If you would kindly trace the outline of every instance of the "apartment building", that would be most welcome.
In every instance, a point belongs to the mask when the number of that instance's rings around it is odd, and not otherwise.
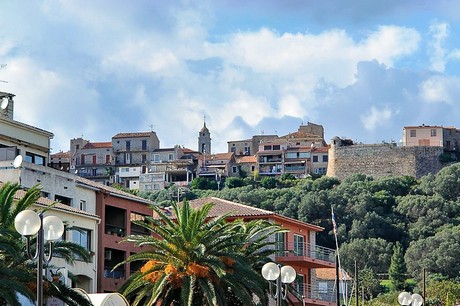
[[[93,190],[95,194],[96,209],[96,213],[101,220],[97,237],[98,245],[97,262],[98,260],[97,273],[98,280],[97,287],[97,292],[101,293],[116,292],[131,274],[138,270],[141,267],[136,263],[128,263],[114,270],[115,265],[123,261],[133,254],[138,252],[140,249],[131,243],[120,243],[123,238],[128,235],[151,235],[146,229],[133,223],[133,221],[140,221],[144,220],[146,216],[151,216],[154,214],[149,206],[153,204],[151,201],[87,179],[82,178],[78,178],[79,185]]]
[[[7,97],[9,103],[6,109],[1,111],[0,118],[0,181],[7,182],[20,183],[26,190],[38,184],[42,187],[42,198],[36,203],[36,207],[40,209],[47,208],[56,201],[61,202],[46,212],[59,217],[68,224],[77,226],[82,230],[78,236],[74,230],[67,230],[64,238],[80,244],[90,252],[97,252],[97,241],[94,236],[97,235],[99,219],[96,214],[95,195],[91,189],[77,187],[76,176],[47,166],[50,153],[50,140],[53,136],[53,133],[13,120],[13,102],[11,94],[0,93],[0,97]],[[85,263],[77,259],[75,265],[69,265],[57,257],[53,263],[65,273],[70,272],[77,277],[73,281],[68,277],[63,277],[63,281],[72,286],[81,288],[91,293],[96,292],[97,277],[95,273],[97,265],[96,258],[90,263]],[[22,159],[22,163],[18,161],[18,156]],[[82,239],[85,234],[86,239]]]
[[[230,141],[227,142],[228,146],[228,152],[233,152],[237,156],[249,156],[254,155],[258,152],[259,144],[263,141],[267,141],[279,138],[277,135],[255,135],[250,139]]]
[[[183,186],[187,186],[196,175],[197,156],[201,154],[186,148],[178,146],[171,148],[163,148],[157,149],[152,152],[152,156],[149,165],[148,173],[142,173],[140,177],[140,191],[153,191],[166,188],[172,185]]]
[[[115,168],[111,142],[92,142],[79,138],[70,140],[70,154],[72,157],[70,170],[79,176],[107,185],[115,182],[114,179]]]
[[[235,156],[233,152],[228,153],[204,154],[198,158],[198,163],[197,176],[202,177],[206,177],[215,178],[219,184],[223,177],[235,176],[239,176],[239,172],[237,166]]]
[[[297,305],[317,306],[318,305],[331,306],[336,305],[334,288],[325,286],[323,280],[318,280],[317,277],[316,269],[331,268],[335,268],[335,250],[320,246],[316,244],[316,233],[325,230],[321,227],[306,223],[279,215],[269,211],[233,202],[214,197],[209,197],[190,201],[190,206],[196,209],[207,203],[213,203],[214,205],[209,214],[210,218],[226,214],[230,214],[228,221],[232,221],[236,219],[242,219],[246,221],[257,219],[263,219],[280,225],[290,231],[284,233],[280,233],[272,237],[275,246],[275,252],[274,261],[284,265],[290,265],[296,270],[297,276],[292,286],[298,294],[297,297],[291,296],[291,300]]]
[[[454,127],[432,126],[424,124],[420,126],[407,126],[403,127],[403,131],[402,146],[428,146],[443,147],[447,151],[457,151],[459,147],[460,137],[460,130]]]
[[[295,142],[295,146],[292,142],[287,142],[286,139],[277,139],[272,141],[262,142],[259,146],[259,150],[256,155],[258,176],[279,176],[283,174],[291,174],[298,178],[301,178],[313,174],[321,175],[327,173],[328,157],[328,146],[316,147],[313,141],[308,147],[297,144],[303,142]]]
[[[60,151],[60,152],[52,154],[50,154],[50,160],[48,164],[49,167],[66,172],[70,172],[70,151],[64,152]]]

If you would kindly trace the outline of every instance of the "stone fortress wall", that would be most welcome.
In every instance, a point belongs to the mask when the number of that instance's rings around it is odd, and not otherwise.
[[[334,137],[331,142],[329,153],[329,159],[327,172],[327,176],[336,177],[341,180],[355,173],[362,173],[377,178],[388,176],[413,176],[417,179],[429,173],[436,173],[444,166],[439,162],[439,157],[443,152],[443,147],[418,146],[408,147],[398,146],[394,143],[370,144],[350,144],[338,137]]]

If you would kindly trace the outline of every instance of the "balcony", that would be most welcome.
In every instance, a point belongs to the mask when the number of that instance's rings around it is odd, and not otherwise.
[[[303,283],[305,284],[299,284],[295,286],[298,297],[304,297],[305,305],[336,305],[336,293],[335,289],[331,286],[321,286],[321,288],[319,284],[309,284]]]
[[[318,268],[322,267],[326,268],[335,267],[335,261],[336,263],[335,254],[336,254],[335,250],[328,248],[309,243],[304,243],[291,243],[277,244],[276,247],[277,250],[275,254],[276,260],[283,263],[288,264],[299,266],[303,266],[307,268]]]

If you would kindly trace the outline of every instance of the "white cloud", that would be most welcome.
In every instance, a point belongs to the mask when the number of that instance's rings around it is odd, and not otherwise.
[[[442,102],[453,105],[457,105],[460,100],[460,77],[436,76],[432,76],[432,77],[423,82],[420,86],[420,96],[424,101],[434,103],[440,103]]]
[[[392,111],[386,107],[382,109],[378,109],[374,106],[372,106],[369,111],[365,114],[361,116],[361,120],[364,126],[367,130],[372,131],[377,127],[383,125],[392,118]]]
[[[449,26],[445,23],[432,23],[429,30],[433,38],[429,45],[430,49],[429,51],[431,68],[432,70],[440,72],[444,72],[446,63],[446,52],[443,47],[443,43],[449,34]]]

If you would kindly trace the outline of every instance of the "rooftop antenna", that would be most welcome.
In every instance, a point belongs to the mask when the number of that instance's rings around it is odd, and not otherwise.
[[[150,124],[149,126],[152,132],[154,130],[154,126],[156,125]]]

